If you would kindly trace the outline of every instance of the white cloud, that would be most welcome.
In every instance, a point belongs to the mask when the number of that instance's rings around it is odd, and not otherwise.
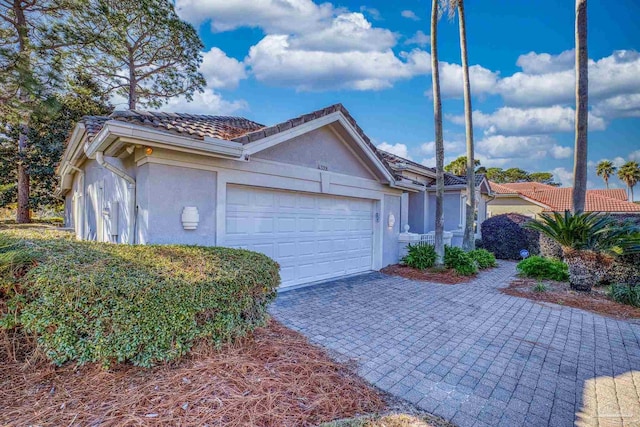
[[[566,69],[567,55],[572,51],[567,51],[555,56],[549,56],[548,61],[535,64],[535,59],[539,58],[545,54],[536,54],[523,60],[522,55],[518,60],[524,71],[516,73],[499,81],[496,90],[509,105],[534,105],[571,104],[575,103],[575,74],[572,68]],[[621,95],[640,93],[640,53],[633,50],[614,51],[611,55],[596,61],[589,60],[589,93],[590,101],[594,102]]]
[[[430,36],[426,34],[423,31],[419,30],[411,37],[409,38],[405,41],[405,44],[409,45],[414,44],[419,46],[424,47],[429,44],[430,44]]]
[[[555,180],[560,182],[564,187],[569,187],[573,185],[573,172],[568,170],[563,167],[558,167],[554,169],[553,168],[552,172],[555,178]]]
[[[575,51],[572,49],[563,52],[557,55],[553,55],[546,53],[529,52],[528,54],[522,55],[517,59],[516,64],[527,74],[546,74],[552,72],[564,71],[573,69],[575,62]]]
[[[421,19],[411,10],[404,10],[400,13],[402,17],[416,21],[418,21]]]
[[[444,139],[444,146],[445,154],[449,154],[452,152],[458,153],[464,151],[465,147],[465,142],[463,141],[450,140]],[[421,154],[429,156],[435,156],[435,141],[432,141],[421,144],[419,149]]]
[[[195,93],[191,102],[188,102],[183,96],[170,99],[168,103],[159,109],[161,111],[196,114],[221,115],[231,115],[239,111],[248,109],[248,104],[243,100],[227,101],[219,94],[212,89],[208,88],[202,93]]]
[[[300,35],[290,37],[290,49],[298,50],[332,52],[356,52],[386,51],[395,45],[397,36],[389,30],[380,28],[373,28],[370,22],[368,22],[362,13],[344,13],[336,17],[329,26],[319,31],[305,33]]]
[[[203,52],[203,61],[200,67],[200,71],[206,79],[208,87],[218,89],[232,89],[238,86],[239,81],[247,77],[244,64],[234,58],[230,58],[219,48],[213,47],[207,52]]]
[[[592,111],[596,114],[608,118],[635,117],[640,117],[640,93],[630,94],[621,95],[606,99],[595,104]]]
[[[382,20],[382,17],[380,12],[378,9],[372,8],[365,6],[360,6],[360,11],[366,14],[372,19],[378,21],[378,20]]]
[[[516,158],[531,159],[538,159],[545,158],[555,145],[555,140],[548,136],[515,136],[493,135],[484,138],[476,143],[477,150],[489,158],[507,158],[512,159]]]
[[[463,95],[463,88],[462,65],[454,64],[443,62],[439,62],[440,76],[440,85],[442,96],[446,98],[461,98]],[[494,92],[497,83],[499,78],[499,73],[487,69],[479,65],[474,65],[469,67],[469,75],[472,95],[477,96]],[[431,96],[431,90],[428,90],[426,95]]]
[[[640,162],[640,150],[636,150],[628,155],[629,160],[633,161]],[[621,162],[620,166],[625,163],[623,158],[622,158],[623,162]]]
[[[277,34],[297,32],[309,32],[321,29],[325,24],[331,20],[336,11],[330,3],[317,4],[311,0],[254,0],[250,1],[242,0],[176,0],[176,9],[180,17],[197,26],[205,22],[210,22],[212,31],[218,32],[231,30],[242,27],[248,27],[261,28],[269,34]]]
[[[561,159],[570,157],[573,153],[573,149],[571,147],[567,147],[558,145],[554,145],[549,151],[552,157],[556,159]]]
[[[408,148],[406,144],[398,143],[392,145],[386,142],[384,142],[376,146],[379,149],[388,152],[407,159],[412,160],[408,152]]]
[[[490,114],[486,114],[479,111],[474,111],[473,116],[474,126],[484,128],[487,135],[534,135],[561,132],[574,132],[575,111],[569,107],[554,106],[543,108],[530,108],[526,109],[510,107],[503,107]],[[589,130],[602,130],[606,127],[602,118],[589,114]],[[446,117],[456,124],[464,125],[464,115]]]
[[[425,73],[429,68],[428,53],[417,49],[402,55],[403,59],[398,58],[392,50],[365,52],[358,51],[344,52],[310,51],[293,49],[290,43],[290,37],[285,35],[270,35],[261,40],[258,44],[252,47],[245,62],[250,65],[255,76],[259,80],[278,86],[289,86],[301,91],[336,89],[371,90],[378,90],[391,87],[396,80],[411,78],[416,75]]]

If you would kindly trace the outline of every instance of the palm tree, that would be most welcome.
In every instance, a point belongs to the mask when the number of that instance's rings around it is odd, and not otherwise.
[[[608,182],[610,177],[614,175],[617,169],[611,161],[607,160],[603,160],[597,164],[597,175],[603,178],[607,189],[609,188]]]
[[[440,14],[439,5],[439,0],[432,0],[431,20],[430,24],[431,28],[431,58],[434,116],[436,167],[436,195],[435,218],[435,248],[437,256],[436,266],[441,266],[444,262],[444,214],[443,207],[444,185],[444,150],[443,133],[442,110],[439,76],[439,65],[437,49],[437,27]]]
[[[575,48],[576,95],[575,138],[574,177],[573,202],[573,212],[583,211],[585,206],[587,179],[587,149],[588,113],[588,62],[587,39],[587,0],[576,0],[575,33],[576,50]]]
[[[636,184],[640,181],[640,167],[638,162],[633,161],[629,161],[620,167],[618,171],[618,175],[619,179],[623,181],[627,185],[628,191],[630,194],[630,201],[634,202],[634,196],[633,189]]]

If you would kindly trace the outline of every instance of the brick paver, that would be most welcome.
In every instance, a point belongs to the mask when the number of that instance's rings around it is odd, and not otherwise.
[[[471,284],[443,285],[420,282],[373,273],[281,293],[271,309],[272,314],[286,325],[305,334],[313,342],[332,350],[337,357],[356,361],[361,375],[377,387],[409,401],[460,426],[598,426],[640,426],[640,323],[616,320],[581,310],[504,295],[497,288],[506,286],[515,273],[515,263],[501,262],[498,268],[482,273]]]

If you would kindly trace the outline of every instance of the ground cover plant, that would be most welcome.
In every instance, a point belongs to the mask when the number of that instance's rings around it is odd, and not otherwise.
[[[524,277],[539,279],[547,279],[557,281],[567,281],[569,277],[567,265],[563,262],[558,260],[546,258],[539,256],[534,256],[525,259],[517,264],[517,269],[520,275]]]
[[[437,258],[437,256],[434,245],[415,245],[409,244],[407,247],[407,255],[402,260],[407,266],[423,270],[434,266]]]
[[[477,265],[480,270],[495,267],[497,266],[497,262],[494,254],[489,251],[485,249],[476,249],[469,252],[468,253],[471,258]]]
[[[215,347],[244,335],[265,324],[267,317],[267,305],[274,299],[279,280],[279,266],[265,255],[243,250],[189,246],[117,245],[75,241],[70,234],[49,230],[9,229],[0,231],[0,272],[2,283],[0,294],[0,333],[37,337],[35,351],[58,365],[71,361],[79,363],[96,362],[106,367],[125,362],[145,366],[176,359],[186,354],[197,340],[206,339]]]

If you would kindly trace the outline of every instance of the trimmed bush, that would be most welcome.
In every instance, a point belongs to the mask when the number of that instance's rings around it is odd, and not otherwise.
[[[423,270],[434,266],[437,258],[437,254],[433,245],[413,245],[409,244],[407,247],[408,253],[402,260],[407,266]]]
[[[523,215],[511,213],[492,217],[484,221],[481,226],[483,248],[488,250],[494,254],[497,259],[506,259],[517,260],[521,259],[520,252],[523,249],[529,250],[530,255],[538,255],[540,250],[539,243],[539,235],[537,231],[524,228],[522,227],[531,221],[531,219]]]
[[[545,279],[559,281],[565,281],[569,280],[568,267],[564,262],[558,260],[546,258],[539,256],[532,256],[518,263],[517,268],[520,274],[526,277],[538,279]]]
[[[496,258],[492,253],[484,249],[476,249],[467,253],[473,261],[475,261],[479,269],[485,269],[497,266]]]
[[[540,255],[547,258],[563,259],[563,251],[561,245],[551,238],[545,234],[540,233],[539,239]]]
[[[444,262],[446,267],[453,269],[460,275],[468,276],[476,274],[478,270],[476,263],[467,252],[458,247],[445,246],[445,251]]]
[[[187,353],[197,339],[209,339],[215,346],[246,334],[267,321],[267,305],[273,300],[280,280],[278,264],[265,256],[251,251],[215,247],[143,245],[120,245],[75,241],[69,234],[51,231],[1,231],[2,241],[23,245],[39,263],[15,281],[22,291],[14,295],[5,295],[9,300],[0,306],[9,307],[0,316],[6,318],[12,316],[16,319],[15,327],[38,336],[38,347],[50,360],[59,365],[72,360],[78,363],[97,362],[107,367],[117,363],[127,362],[146,367],[156,363],[175,359]]]
[[[614,301],[625,304],[630,305],[637,307],[640,307],[640,286],[633,286],[625,284],[615,284],[610,286],[608,290],[608,294]]]
[[[606,281],[609,283],[623,283],[635,286],[640,286],[640,254],[629,254],[615,257],[609,268]]]

